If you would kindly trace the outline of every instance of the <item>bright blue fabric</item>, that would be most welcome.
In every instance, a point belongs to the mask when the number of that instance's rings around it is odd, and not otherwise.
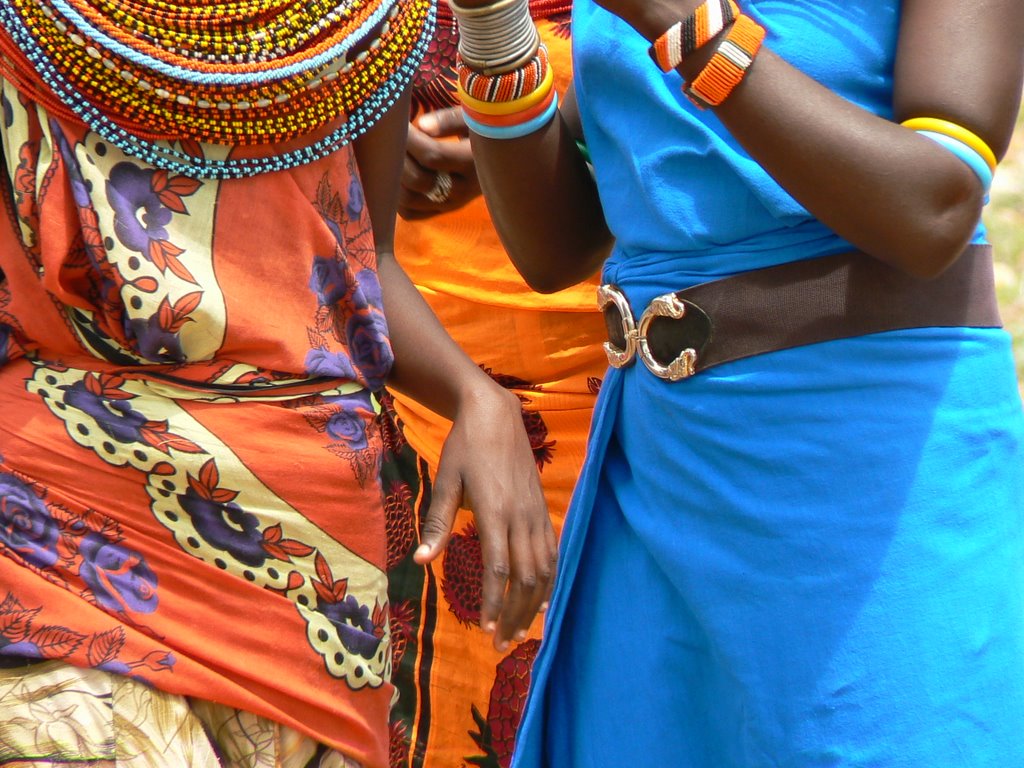
[[[608,373],[597,404],[588,455],[562,537],[560,573],[513,764],[518,768],[643,765],[689,768],[921,768],[1024,766],[1024,420],[1007,333],[999,329],[936,328],[886,333],[786,350],[722,365],[676,384],[658,381],[641,364]],[[709,112],[697,112],[679,92],[678,76],[661,74],[649,61],[646,41],[590,0],[577,0],[574,12],[577,94],[605,211],[618,243],[604,276],[624,289],[633,307],[642,307],[654,296],[736,271],[846,250],[849,246],[816,221],[738,148]],[[793,64],[870,111],[888,117],[899,3],[882,0],[849,4],[748,0],[743,7],[770,29],[768,45]]]

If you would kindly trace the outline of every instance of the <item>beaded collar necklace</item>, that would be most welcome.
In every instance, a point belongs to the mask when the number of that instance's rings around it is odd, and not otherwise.
[[[432,0],[79,0],[5,0],[0,3],[0,74],[58,116],[79,119],[110,143],[158,167],[196,177],[233,178],[292,167],[321,158],[363,134],[395,102],[414,75],[433,33],[435,10]],[[215,160],[193,150],[199,143],[263,147],[263,154]],[[289,142],[287,150],[272,146]]]

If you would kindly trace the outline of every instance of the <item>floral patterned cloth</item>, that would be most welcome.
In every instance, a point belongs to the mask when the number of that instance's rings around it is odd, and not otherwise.
[[[392,359],[381,301],[371,229],[351,148],[302,168],[235,181],[202,181],[169,174],[128,158],[79,125],[55,120],[2,81],[4,212],[0,237],[0,656],[50,659],[129,676],[163,691],[210,700],[280,722],[374,768],[387,764],[388,712],[393,697],[384,515],[379,478],[381,438],[369,391],[382,387]]]
[[[85,669],[58,662],[46,662],[15,669],[0,670],[0,764],[29,764],[36,766],[86,764],[99,768],[361,768],[357,762],[285,726],[256,715],[206,701],[193,701],[146,686],[129,677],[95,669]]]
[[[396,391],[393,404],[408,444],[388,442],[385,452],[384,477],[391,545],[389,588],[396,625],[407,640],[397,648],[393,681],[401,693],[393,714],[392,765],[419,768],[448,768],[466,765],[507,766],[541,632],[539,618],[527,640],[499,654],[479,628],[482,563],[480,542],[470,510],[459,510],[445,555],[426,570],[410,562],[404,543],[413,539],[415,518],[429,500],[429,477],[436,467],[450,423]],[[397,222],[395,255],[450,334],[495,380],[518,395],[554,527],[559,530],[583,459],[591,414],[607,361],[600,346],[607,332],[596,304],[597,278],[554,294],[540,295],[529,288],[508,259],[481,197],[461,208],[427,219]],[[423,65],[414,98],[422,110],[456,104],[452,66],[457,48],[454,28],[439,22],[436,37]],[[569,8],[534,0],[531,5],[550,56],[558,90],[563,93],[572,76]]]

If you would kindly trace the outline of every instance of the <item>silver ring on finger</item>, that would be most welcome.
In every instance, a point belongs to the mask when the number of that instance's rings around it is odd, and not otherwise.
[[[432,187],[425,195],[427,199],[436,204],[441,204],[448,201],[453,188],[453,180],[450,174],[445,171],[438,171],[435,177],[434,183]]]

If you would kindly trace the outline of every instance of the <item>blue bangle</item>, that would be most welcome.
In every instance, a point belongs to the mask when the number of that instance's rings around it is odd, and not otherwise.
[[[991,186],[993,178],[993,173],[981,155],[969,146],[958,140],[936,132],[924,130],[917,130],[916,132],[934,141],[947,149],[969,166],[981,182],[984,192],[988,192]]]
[[[558,104],[558,97],[557,92],[546,110],[539,115],[523,123],[509,126],[493,126],[485,125],[465,115],[465,121],[468,128],[478,135],[494,139],[513,139],[528,135],[547,125],[554,117],[557,112]]]

